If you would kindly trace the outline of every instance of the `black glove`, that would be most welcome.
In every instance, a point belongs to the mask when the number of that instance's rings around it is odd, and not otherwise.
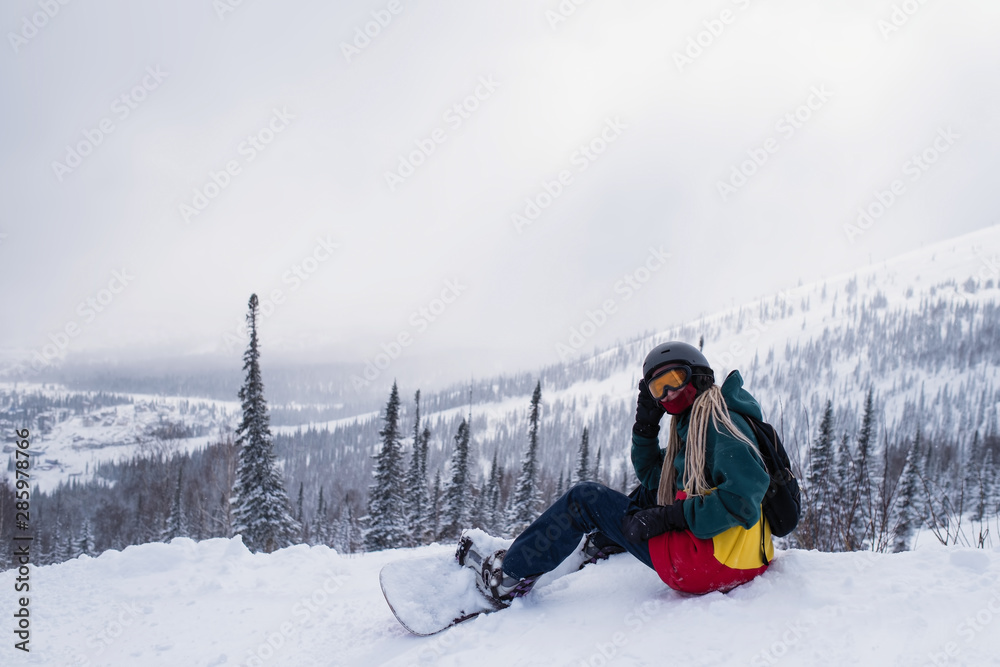
[[[644,380],[640,380],[638,384],[639,393],[637,403],[635,423],[632,431],[637,435],[648,438],[657,438],[659,431],[659,423],[666,411],[660,403],[654,399],[648,389]]]
[[[687,530],[688,526],[683,511],[683,502],[676,501],[670,506],[660,506],[639,510],[632,510],[623,517],[621,526],[625,537],[631,542],[638,544],[646,541],[653,537],[669,531]]]

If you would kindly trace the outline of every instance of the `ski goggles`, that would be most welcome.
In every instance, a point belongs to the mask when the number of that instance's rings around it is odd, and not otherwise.
[[[654,399],[661,401],[665,399],[669,391],[675,391],[681,389],[689,383],[694,375],[701,375],[693,372],[692,368],[686,365],[679,365],[675,364],[658,369],[647,381],[647,387]]]

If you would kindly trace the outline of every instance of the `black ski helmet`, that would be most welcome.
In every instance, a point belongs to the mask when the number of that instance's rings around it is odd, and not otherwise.
[[[714,373],[707,359],[700,350],[689,344],[678,341],[670,341],[656,346],[647,354],[643,366],[643,377],[647,383],[654,371],[663,366],[670,363],[684,363],[691,367],[694,372],[710,376],[707,378],[695,377],[696,386],[700,391],[709,387],[714,381]]]

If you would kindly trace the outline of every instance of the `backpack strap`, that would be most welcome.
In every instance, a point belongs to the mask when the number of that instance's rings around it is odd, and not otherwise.
[[[762,510],[761,515],[761,557],[763,562],[765,566],[769,566],[770,563],[766,555],[766,546],[764,525],[765,519]]]

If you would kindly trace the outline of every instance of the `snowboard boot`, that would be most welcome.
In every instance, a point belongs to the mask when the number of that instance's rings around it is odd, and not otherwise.
[[[526,595],[532,588],[537,581],[537,577],[527,577],[523,579],[515,579],[503,571],[502,566],[506,550],[498,550],[484,559],[477,583],[481,592],[489,599],[500,607],[508,607],[514,599]]]
[[[580,569],[587,565],[606,559],[611,555],[623,553],[627,550],[612,541],[599,532],[594,532],[587,535],[581,551],[584,557],[584,559],[580,566]]]
[[[535,584],[537,577],[529,577],[518,580],[503,572],[502,564],[506,549],[484,553],[468,535],[462,534],[456,553],[456,558],[460,565],[473,569],[476,573],[476,583],[481,593],[499,607],[509,606],[513,599],[527,594]]]

